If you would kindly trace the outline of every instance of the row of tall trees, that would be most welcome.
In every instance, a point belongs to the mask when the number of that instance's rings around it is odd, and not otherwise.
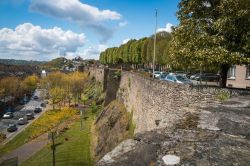
[[[54,108],[55,104],[63,102],[64,103],[68,101],[69,107],[73,98],[75,102],[75,105],[79,100],[83,91],[85,81],[87,77],[85,73],[77,72],[67,74],[59,72],[54,72],[52,73],[51,73],[46,77],[41,80],[41,86],[46,89],[48,90]]]
[[[178,6],[179,8],[177,15],[180,24],[172,29],[174,29],[171,34],[163,32],[157,34],[156,59],[156,65],[170,65],[172,69],[192,70],[212,68],[217,68],[220,70],[221,78],[221,86],[225,87],[226,83],[228,68],[233,64],[239,64],[250,63],[250,0],[181,0]],[[121,63],[146,65],[150,66],[152,62],[153,52],[153,37],[136,40],[132,40],[125,44],[118,47],[110,48],[100,54],[100,60],[102,64],[114,64]]]
[[[139,66],[147,67],[151,67],[152,65],[153,53],[153,36],[151,36],[151,37],[139,39],[140,40],[131,40],[124,44],[119,47],[115,47],[106,49],[105,51],[100,54],[100,60],[102,64],[124,64],[131,65],[136,68]],[[169,45],[172,38],[171,34],[167,32],[158,32],[157,35],[156,59],[156,63],[158,67],[165,67],[168,63],[167,64],[168,60],[167,58],[169,53]]]

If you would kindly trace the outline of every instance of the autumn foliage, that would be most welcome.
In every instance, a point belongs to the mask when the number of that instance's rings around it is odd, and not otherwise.
[[[29,139],[33,139],[39,136],[44,133],[54,130],[56,130],[59,124],[63,123],[66,120],[72,117],[78,113],[79,112],[75,109],[65,107],[60,110],[50,110],[48,111],[42,116],[32,123],[32,125],[26,130],[30,130],[31,135],[30,133]]]
[[[11,96],[15,98],[20,97],[24,95],[24,93],[28,93],[34,91],[36,88],[39,81],[39,80],[38,76],[34,75],[29,75],[31,76],[28,76],[23,79],[16,77],[6,77],[1,79],[0,82],[0,97],[1,99],[5,99],[6,97]]]
[[[79,101],[84,88],[85,80],[87,79],[87,75],[85,73],[77,72],[67,74],[59,72],[54,72],[52,73],[51,73],[46,77],[41,80],[41,83],[42,87],[48,90],[50,95],[51,101],[53,105],[63,103],[63,107],[67,101],[69,107],[71,102],[74,98],[75,104]]]

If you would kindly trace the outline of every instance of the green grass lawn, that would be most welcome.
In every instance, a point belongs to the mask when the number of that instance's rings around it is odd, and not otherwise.
[[[91,125],[95,117],[95,114],[92,114],[90,110],[85,116],[89,117],[85,120],[83,120],[83,130],[80,130],[80,119],[73,123],[71,127],[65,132],[56,138],[56,144],[58,144],[57,148],[56,149],[56,165],[65,166],[74,165],[78,165],[89,166],[93,165],[93,162],[91,158],[90,147],[90,142],[91,136],[90,132],[91,128]],[[29,166],[42,165],[40,166],[48,165],[52,165],[52,151],[50,147],[50,145],[48,145],[38,152],[33,156],[32,157],[21,164],[23,166]]]

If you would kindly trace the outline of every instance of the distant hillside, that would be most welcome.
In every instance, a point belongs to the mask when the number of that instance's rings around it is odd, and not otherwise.
[[[0,64],[0,78],[7,77],[7,76],[11,76],[24,77],[31,74],[39,74],[40,72],[40,68],[38,66],[32,65],[12,65]]]
[[[72,61],[67,59],[63,57],[59,57],[59,58],[54,59],[48,62],[46,62],[40,65],[43,69],[52,70],[59,70],[63,68],[65,66],[69,64],[72,64]]]
[[[32,61],[22,60],[8,59],[0,59],[0,63],[2,64],[9,65],[38,65],[44,63],[44,61]]]

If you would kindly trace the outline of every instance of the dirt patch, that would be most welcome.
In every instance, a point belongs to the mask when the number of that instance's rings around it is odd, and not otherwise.
[[[178,123],[177,122],[176,128],[183,129],[193,129],[197,128],[198,123],[199,119],[199,118],[198,114],[187,113],[183,116],[185,117]]]

